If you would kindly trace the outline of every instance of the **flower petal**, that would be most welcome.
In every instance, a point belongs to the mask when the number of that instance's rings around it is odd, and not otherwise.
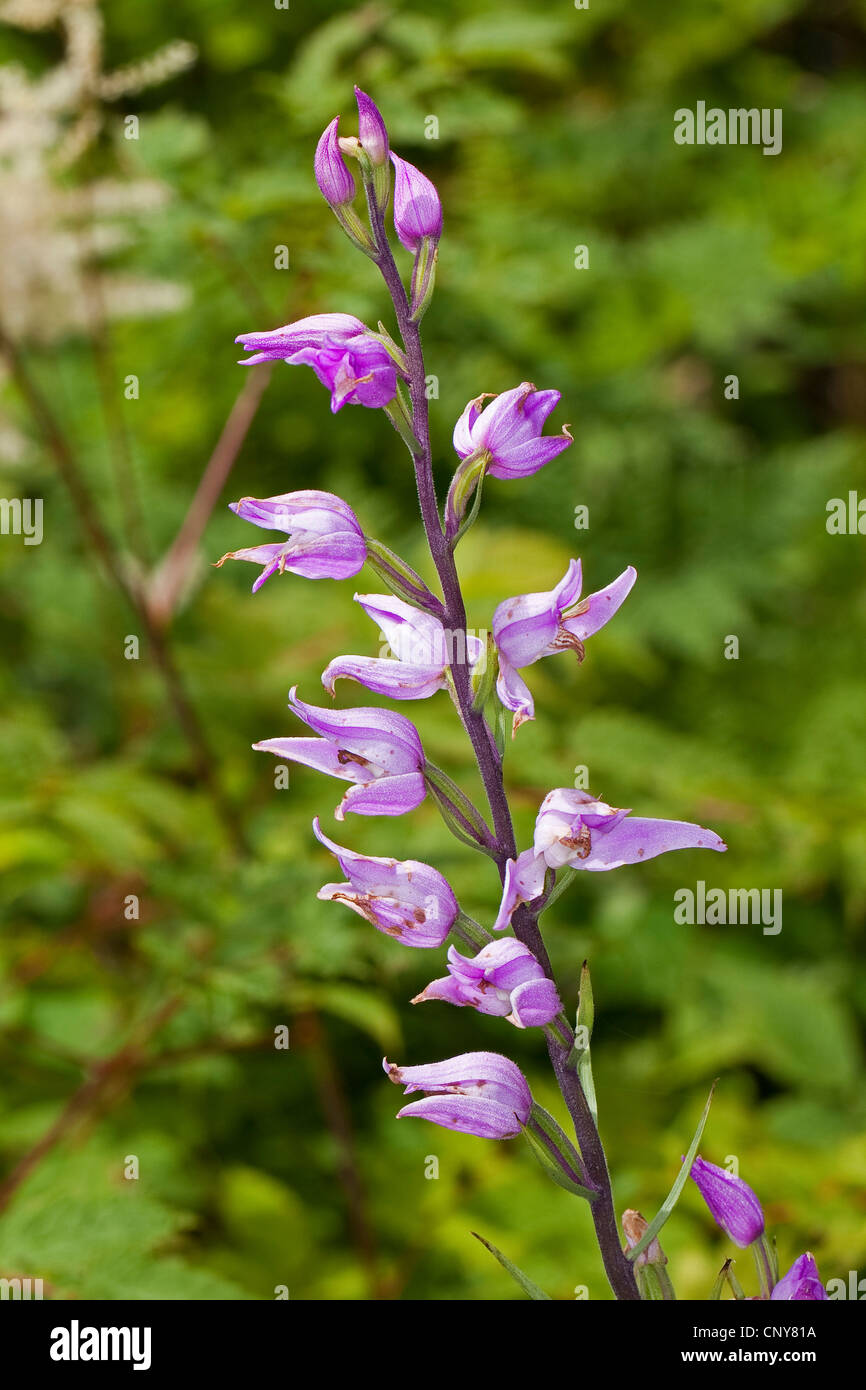
[[[426,796],[426,784],[422,772],[417,772],[378,778],[372,782],[351,787],[346,793],[341,804],[335,811],[336,819],[343,820],[347,812],[368,816],[376,815],[397,816],[417,808]]]
[[[251,745],[257,751],[265,751],[346,781],[355,782],[370,781],[375,774],[368,768],[355,762],[349,762],[340,759],[339,752],[335,745],[321,738],[269,738]]]
[[[584,858],[575,858],[569,861],[574,868],[595,871],[605,871],[627,864],[637,863],[674,850],[700,848],[724,851],[727,847],[724,841],[714,832],[696,824],[678,821],[627,816],[607,834],[590,831],[591,845],[589,854]]]
[[[518,986],[511,995],[514,1020],[519,1027],[543,1026],[548,1023],[561,1012],[562,1006],[555,984],[542,974],[541,978],[528,981]]]
[[[448,660],[448,656],[443,625],[437,618],[423,612],[395,596],[355,594],[354,598],[383,632],[395,656],[401,661],[413,664],[436,666],[442,671]]]
[[[574,636],[583,641],[596,632],[614,615],[630,592],[638,575],[634,567],[628,566],[619,577],[603,589],[591,595],[585,600],[586,610],[577,615],[563,618],[563,626]]]
[[[448,1129],[488,1139],[508,1139],[521,1133],[521,1124],[515,1112],[496,1101],[479,1096],[470,1097],[459,1095],[435,1095],[413,1102],[403,1107],[398,1113],[397,1118],[415,1117],[425,1119]]]
[[[534,850],[526,850],[520,854],[516,860],[509,860],[507,864],[501,904],[493,929],[499,931],[506,929],[510,924],[513,913],[520,904],[532,901],[539,896],[543,890],[547,867],[543,858],[535,854]]]
[[[491,476],[504,480],[526,477],[532,475],[557,456],[573,442],[567,434],[550,437],[541,437],[510,448],[492,462],[487,471]]]
[[[425,699],[446,688],[447,684],[440,668],[410,664],[400,660],[347,655],[333,659],[322,674],[322,685],[333,696],[336,679],[353,679],[375,693],[396,700]]]

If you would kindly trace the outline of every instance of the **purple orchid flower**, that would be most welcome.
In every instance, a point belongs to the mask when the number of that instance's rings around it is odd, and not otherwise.
[[[547,871],[565,866],[587,871],[606,871],[628,864],[637,863],[677,849],[702,848],[724,851],[727,847],[719,835],[696,824],[670,820],[632,817],[629,809],[617,809],[595,799],[586,791],[558,787],[545,797],[536,820],[533,848],[508,861],[501,905],[494,929],[502,930],[509,925],[513,912],[522,903],[532,901],[543,892]]]
[[[337,820],[343,820],[346,813],[394,816],[413,810],[423,801],[427,790],[424,775],[425,759],[419,735],[413,724],[404,716],[388,710],[366,707],[335,711],[318,708],[297,699],[295,686],[289,694],[289,707],[319,738],[272,738],[253,744],[254,749],[268,752],[353,783],[334,813]]]
[[[760,1238],[764,1230],[764,1216],[758,1197],[743,1180],[698,1156],[691,1165],[690,1176],[695,1182],[714,1219],[733,1242],[741,1248],[746,1248]]]
[[[343,902],[379,930],[406,946],[421,948],[439,947],[444,943],[458,914],[458,904],[450,885],[438,871],[423,862],[362,855],[340,846],[323,834],[317,817],[312,824],[317,839],[336,857],[349,882],[324,884],[316,896],[322,900]]]
[[[392,152],[390,157],[395,169],[394,198],[394,224],[399,240],[406,249],[417,254],[425,237],[436,243],[441,236],[443,223],[441,202],[434,184],[416,167]]]
[[[322,134],[317,145],[314,160],[314,172],[317,184],[324,197],[331,207],[338,208],[354,199],[356,191],[355,179],[345,162],[339,146],[339,117],[335,117]]]
[[[366,540],[354,512],[342,499],[331,493],[315,490],[301,490],[264,499],[247,497],[228,505],[239,517],[265,529],[284,531],[289,540],[240,549],[223,555],[216,565],[221,566],[227,559],[239,559],[263,565],[263,571],[251,588],[256,593],[271,575],[288,571],[312,579],[343,579],[357,575],[366,560]]]
[[[376,409],[388,405],[396,394],[396,366],[381,342],[358,318],[340,313],[324,313],[310,316],[271,331],[238,335],[236,340],[255,355],[241,361],[241,366],[281,360],[291,365],[309,365],[331,393],[331,409],[334,414],[348,403]]]
[[[461,458],[483,451],[489,455],[487,471],[490,475],[505,480],[529,476],[545,465],[573,442],[565,426],[560,436],[541,436],[545,422],[562,396],[555,390],[537,391],[532,383],[524,382],[519,386],[494,397],[492,404],[482,409],[483,403],[491,395],[487,392],[469,402],[456,424],[453,436],[454,449]]]
[[[776,1300],[821,1301],[829,1298],[821,1281],[815,1260],[810,1252],[806,1252],[795,1260],[790,1269],[774,1287],[771,1293],[771,1301]]]
[[[472,958],[464,956],[452,946],[448,952],[448,976],[435,980],[412,1000],[412,1004],[438,999],[459,1006],[470,1006],[485,1014],[501,1016],[519,1028],[546,1025],[561,1011],[562,1005],[553,981],[547,977],[538,961],[530,949],[512,937],[488,943]]]
[[[501,702],[514,713],[513,735],[524,721],[534,719],[534,703],[530,691],[518,673],[518,668],[527,667],[542,658],[568,650],[574,651],[581,663],[584,657],[584,642],[604,625],[624,602],[635,582],[636,570],[631,566],[605,588],[581,600],[582,572],[580,560],[572,560],[564,577],[552,591],[528,594],[505,600],[497,606],[493,619],[493,631],[500,657],[497,690]]]
[[[390,151],[387,128],[378,108],[371,98],[355,85],[354,90],[358,112],[358,141],[374,167],[387,163]]]
[[[322,683],[329,694],[333,695],[336,679],[352,678],[377,694],[400,700],[426,698],[447,687],[447,674],[452,656],[445,628],[438,619],[391,595],[356,595],[355,599],[384,633],[394,658],[374,658],[351,655],[338,657],[329,663],[322,676]],[[466,640],[466,657],[473,670],[486,656],[486,646],[476,637],[469,635]]]
[[[489,1052],[472,1052],[432,1064],[403,1068],[383,1060],[384,1070],[393,1082],[405,1086],[405,1095],[420,1090],[427,1092],[427,1097],[403,1107],[397,1117],[414,1117],[423,1118],[449,1129],[491,1139],[504,1139],[516,1136],[529,1119],[532,1099],[528,1084],[517,1066],[501,1055]]]

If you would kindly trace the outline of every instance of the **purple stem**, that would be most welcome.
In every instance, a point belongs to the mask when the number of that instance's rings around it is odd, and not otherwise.
[[[370,185],[366,184],[367,201],[377,253],[376,262],[392,300],[406,356],[414,433],[420,447],[412,455],[421,513],[427,540],[442,588],[445,608],[443,624],[452,637],[462,633],[465,640],[457,645],[461,653],[467,652],[465,606],[454,557],[442,526],[433,477],[424,361],[419,326],[411,320],[409,301],[385,231],[383,210],[377,204]],[[606,1274],[617,1300],[636,1300],[640,1298],[634,1272],[621,1247],[607,1163],[598,1130],[576,1072],[566,1064],[569,1049],[549,1036],[547,1043],[552,1066],[574,1126],[588,1181],[600,1195],[590,1206]],[[497,844],[495,858],[502,878],[509,858],[516,857],[517,850],[499,752],[482,712],[472,711],[473,698],[468,661],[464,658],[451,666],[460,717],[472,744],[492,816]],[[515,936],[532,950],[550,979],[554,978],[550,960],[534,913],[525,905],[513,915]]]

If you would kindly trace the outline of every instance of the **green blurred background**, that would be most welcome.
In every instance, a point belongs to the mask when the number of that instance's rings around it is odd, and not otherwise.
[[[315,703],[321,667],[337,652],[377,653],[377,636],[344,585],[277,578],[252,598],[250,566],[209,567],[221,552],[259,539],[225,509],[229,499],[315,486],[345,495],[368,528],[426,572],[403,448],[381,414],[348,408],[335,418],[311,372],[276,368],[259,405],[249,384],[238,409],[255,417],[204,530],[175,568],[161,568],[240,390],[234,335],[329,309],[392,322],[374,270],[342,237],[311,177],[315,139],[336,111],[352,131],[353,81],[375,96],[397,149],[437,181],[446,211],[437,292],[424,325],[438,476],[447,487],[452,424],[468,398],[527,380],[561,389],[575,447],[526,483],[488,485],[481,520],[459,551],[472,624],[483,629],[501,597],[554,585],[575,553],[593,590],[634,562],[639,585],[580,669],[565,656],[531,671],[539,716],[508,751],[507,773],[523,845],[543,794],[587,765],[592,789],[615,804],[712,825],[729,843],[726,857],[685,854],[579,881],[546,918],[548,943],[570,1008],[588,955],[596,992],[595,1074],[617,1201],[652,1215],[669,1188],[713,1077],[721,1078],[701,1152],[719,1163],[734,1154],[777,1231],[782,1265],[811,1248],[826,1280],[866,1261],[863,942],[866,881],[863,538],[826,533],[826,501],[866,487],[863,313],[866,294],[866,4],[861,0],[689,0],[540,5],[467,1],[273,6],[270,0],[108,0],[98,12],[90,0],[6,0],[0,57],[0,191],[3,195],[0,321],[14,349],[0,387],[0,496],[45,498],[44,544],[1,536],[0,844],[3,984],[0,993],[0,1274],[42,1276],[53,1298],[273,1298],[276,1285],[298,1298],[514,1299],[520,1293],[469,1232],[481,1231],[558,1298],[608,1296],[585,1206],[549,1184],[521,1144],[493,1144],[394,1119],[400,1096],[382,1077],[381,1056],[416,1063],[479,1047],[508,1051],[555,1113],[541,1036],[446,1006],[407,1007],[439,959],[400,949],[315,891],[335,870],[309,830],[317,812],[328,830],[341,787],[299,768],[283,791],[253,740],[298,731],[284,705],[290,684]],[[352,820],[336,830],[352,847],[435,862],[473,914],[489,921],[497,885],[425,807],[399,822]],[[697,102],[784,109],[784,151],[675,146],[672,113]],[[783,930],[675,925],[672,893],[702,877],[710,886],[783,889]],[[663,1239],[679,1296],[704,1298],[728,1249],[690,1184]],[[477,789],[451,706],[444,695],[412,709],[432,758]],[[93,524],[103,527],[120,579],[144,599],[131,608],[94,545]],[[198,50],[175,49],[123,74],[178,38]],[[589,530],[574,530],[575,506],[589,507]],[[589,269],[574,269],[575,246],[589,246]],[[74,505],[59,466],[88,497]]]

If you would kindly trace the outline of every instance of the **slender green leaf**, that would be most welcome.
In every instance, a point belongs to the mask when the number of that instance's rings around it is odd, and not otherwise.
[[[494,1245],[476,1232],[471,1233],[496,1259],[530,1298],[537,1301],[552,1301],[549,1295],[543,1290],[512,1262]]]
[[[627,1258],[632,1261],[646,1248],[661,1229],[672,1212],[688,1177],[706,1123],[717,1082],[714,1081],[691,1144],[672,1187],[660,1210],[649,1224],[641,1239],[627,1253]]]

